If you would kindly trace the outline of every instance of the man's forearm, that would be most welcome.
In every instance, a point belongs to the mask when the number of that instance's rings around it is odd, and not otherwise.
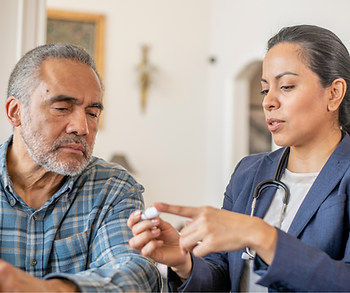
[[[48,292],[81,292],[78,286],[73,282],[69,280],[65,279],[50,279],[46,281],[50,290]]]

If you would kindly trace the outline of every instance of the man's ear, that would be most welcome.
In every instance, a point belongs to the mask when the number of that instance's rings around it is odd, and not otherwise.
[[[15,127],[17,127],[21,125],[22,104],[16,97],[12,96],[9,96],[6,102],[6,106],[5,106],[7,118],[10,123]]]
[[[339,107],[345,95],[347,87],[346,81],[342,78],[338,78],[333,81],[330,87],[330,98],[328,102],[328,106],[327,107],[328,111],[336,111]]]

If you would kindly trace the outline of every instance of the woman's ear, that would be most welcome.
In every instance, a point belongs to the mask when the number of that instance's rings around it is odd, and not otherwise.
[[[347,85],[345,80],[342,78],[338,78],[333,81],[330,87],[330,96],[327,107],[328,111],[336,111],[339,107],[345,95],[347,89]]]
[[[21,118],[22,108],[22,104],[16,97],[12,96],[9,96],[6,102],[6,106],[5,106],[7,118],[10,123],[15,127],[17,127],[21,125]]]

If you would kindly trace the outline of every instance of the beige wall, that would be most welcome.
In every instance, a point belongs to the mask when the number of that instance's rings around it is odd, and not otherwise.
[[[47,8],[102,14],[106,16],[105,55],[105,109],[103,125],[99,132],[94,154],[109,160],[114,152],[125,154],[136,171],[133,176],[146,187],[145,196],[146,205],[150,205],[155,201],[163,201],[172,203],[192,205],[205,204],[205,178],[207,91],[208,78],[207,74],[209,65],[208,58],[209,0],[178,0],[174,1],[154,0],[66,0],[47,0]],[[141,44],[148,44],[151,48],[149,55],[151,62],[157,67],[154,83],[150,90],[146,113],[141,113],[139,91],[137,85],[136,65],[141,61]]]
[[[248,153],[247,112],[249,94],[247,76],[252,76],[251,66],[263,59],[267,39],[283,26],[302,23],[316,24],[327,27],[337,33],[346,44],[350,44],[349,22],[348,13],[350,6],[349,0],[294,0],[252,0],[246,1],[224,0],[47,0],[47,7],[75,11],[104,14],[106,18],[105,79],[106,89],[104,122],[96,143],[95,154],[109,160],[114,152],[125,153],[136,171],[135,176],[146,188],[145,197],[147,206],[156,201],[193,205],[209,204],[220,207],[224,190],[237,160]],[[19,14],[18,3],[31,3],[44,0],[0,0],[1,37],[5,40],[0,50],[2,69],[0,73],[0,90],[4,94],[8,75],[17,58],[18,28]],[[151,46],[150,59],[158,69],[156,80],[150,94],[146,114],[142,115],[140,110],[135,68],[140,60],[140,47],[143,43]],[[0,111],[1,141],[11,132],[8,124]],[[34,42],[40,43],[32,32],[24,35]],[[210,65],[207,59],[213,55],[217,61]],[[24,9],[28,16],[41,14]],[[168,218],[178,224],[180,219]]]

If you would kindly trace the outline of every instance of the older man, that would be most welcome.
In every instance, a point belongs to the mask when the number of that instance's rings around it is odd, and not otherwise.
[[[96,292],[141,291],[161,291],[161,278],[155,265],[127,245],[132,235],[126,224],[128,217],[134,210],[143,208],[142,187],[122,168],[92,156],[92,152],[102,109],[102,83],[91,57],[80,47],[62,44],[51,44],[38,47],[27,53],[17,64],[10,77],[6,107],[7,118],[14,128],[14,134],[0,147],[0,291],[92,291]]]

